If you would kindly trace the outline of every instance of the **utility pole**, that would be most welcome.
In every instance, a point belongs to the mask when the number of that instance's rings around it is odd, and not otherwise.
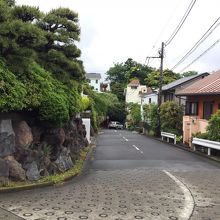
[[[163,77],[163,67],[164,51],[164,42],[162,42],[161,49],[159,53],[160,57],[159,55],[160,61],[160,71],[159,84],[158,99],[158,121],[157,136],[160,136],[161,132],[161,127],[160,114],[159,116],[160,111],[160,107],[162,102],[162,93]]]
[[[154,58],[159,58],[160,60],[160,72],[159,83],[158,100],[158,123],[157,132],[157,136],[160,136],[161,128],[161,126],[159,112],[162,101],[162,93],[163,77],[163,67],[164,51],[165,44],[166,43],[162,42],[161,49],[159,52],[159,56],[157,57],[147,57],[147,59]]]
[[[162,93],[163,77],[163,67],[164,51],[164,42],[162,42],[161,49],[159,53],[160,57],[159,55],[160,61],[160,71],[159,84],[158,99],[158,107],[160,107],[162,100]]]

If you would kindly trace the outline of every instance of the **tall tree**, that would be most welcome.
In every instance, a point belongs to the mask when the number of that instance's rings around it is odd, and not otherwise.
[[[38,8],[27,6],[14,6],[13,1],[0,0],[0,26],[1,24],[0,33],[0,53],[2,57],[4,57],[5,61],[12,71],[18,75],[22,75],[28,68],[29,63],[35,59],[35,48],[38,47],[46,42],[43,32],[40,28],[33,24],[32,25],[32,21],[40,18],[40,13]]]
[[[148,75],[145,79],[146,82],[148,86],[154,89],[157,89],[159,86],[160,76],[160,72],[158,71],[154,71],[149,74]],[[174,81],[181,78],[181,75],[177,73],[174,73],[173,71],[166,69],[165,71],[164,69],[163,76],[163,85],[165,85]]]
[[[123,93],[124,93],[124,89],[130,81],[130,80],[134,78],[138,78],[141,84],[145,84],[145,79],[149,73],[153,71],[153,68],[149,67],[148,67],[137,62],[130,58],[128,60],[123,63],[117,63],[107,71],[107,75],[108,75],[107,79],[111,81],[111,87],[112,93],[116,94],[119,100],[121,101],[125,99]]]
[[[41,47],[38,48],[39,52],[39,60],[42,65],[48,70],[55,74],[59,79],[65,82],[69,82],[69,78],[73,78],[79,80],[84,79],[85,72],[81,61],[78,60],[82,52],[76,47],[75,42],[79,41],[80,31],[78,20],[78,14],[71,10],[67,8],[58,8],[51,11],[43,17],[43,18],[38,24],[41,29],[45,31],[45,36],[47,40],[47,43]]]

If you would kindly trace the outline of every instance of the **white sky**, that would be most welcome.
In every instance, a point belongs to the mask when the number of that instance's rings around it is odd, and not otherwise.
[[[167,41],[179,22],[192,0],[94,0],[17,0],[17,4],[23,4],[37,6],[43,11],[48,11],[54,8],[60,7],[68,7],[79,13],[79,21],[81,29],[81,39],[78,45],[82,52],[81,60],[83,60],[86,72],[95,72],[103,74],[117,62],[124,62],[129,58],[144,64],[146,56],[155,56],[160,47],[162,41]],[[220,0],[197,0],[191,12],[183,26],[175,38],[165,49],[165,54],[164,67],[171,69],[201,37],[220,15],[219,11],[220,7]],[[220,70],[220,43],[186,70],[194,70],[200,72]],[[184,62],[177,68],[174,71],[178,72],[193,60],[220,38],[220,25],[197,50]],[[150,61],[149,65],[155,67],[159,67],[159,59],[155,59]]]

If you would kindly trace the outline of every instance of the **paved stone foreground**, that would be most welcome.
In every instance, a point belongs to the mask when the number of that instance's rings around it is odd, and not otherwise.
[[[41,220],[45,219],[52,220],[65,220],[86,219],[97,220],[101,219],[118,220],[151,219],[155,220],[164,219],[178,220],[189,219],[180,216],[184,209],[186,199],[183,192],[179,186],[166,174],[161,170],[140,168],[131,170],[98,171],[94,171],[90,174],[85,175],[66,184],[59,186],[13,193],[3,194],[0,195],[0,207],[8,210],[21,218],[31,220],[36,219]],[[192,194],[195,204],[193,215],[190,219],[195,220],[220,220],[220,170],[207,170],[207,171],[175,172],[169,172],[185,184]],[[7,218],[0,214],[0,219],[9,220],[17,219],[13,216]]]
[[[95,171],[92,175],[88,175],[75,182],[69,183],[62,186],[53,187],[42,190],[40,189],[29,191],[13,193],[1,196],[0,206],[25,219],[54,219],[60,220],[69,219],[92,219],[96,220],[103,219],[112,219],[116,220],[123,219],[175,219],[182,219],[179,218],[185,198],[183,193],[179,187],[173,181],[173,180],[162,171],[145,169],[140,168],[132,170],[100,171]]]

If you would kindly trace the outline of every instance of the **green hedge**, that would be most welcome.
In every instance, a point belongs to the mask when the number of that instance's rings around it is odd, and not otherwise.
[[[0,59],[0,111],[2,112],[6,112],[14,110],[21,110],[26,107],[25,98],[27,94],[27,91],[24,84],[21,82],[17,80],[16,76],[5,67],[4,63]]]

